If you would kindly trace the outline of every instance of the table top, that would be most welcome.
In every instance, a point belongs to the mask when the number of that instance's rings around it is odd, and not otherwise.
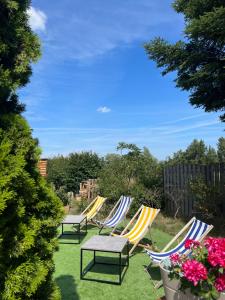
[[[60,223],[65,224],[79,224],[84,220],[86,216],[84,215],[66,215],[62,222]]]
[[[101,236],[95,235],[97,236],[93,236],[87,241],[82,245],[81,249],[88,250],[94,250],[110,252],[122,252],[128,241],[128,239],[122,237],[112,236]]]

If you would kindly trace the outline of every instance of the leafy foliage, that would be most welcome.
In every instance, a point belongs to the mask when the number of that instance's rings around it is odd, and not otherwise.
[[[41,177],[37,168],[37,163],[40,153],[36,140],[32,139],[30,129],[26,122],[21,116],[12,114],[0,118],[0,214],[1,221],[0,226],[0,299],[49,299],[55,288],[51,276],[54,269],[52,256],[56,246],[56,229],[62,216],[61,202],[46,185],[45,180]]]
[[[203,219],[208,220],[214,220],[215,218],[219,218],[223,219],[223,213],[224,199],[225,193],[224,189],[221,185],[217,184],[207,184],[203,178],[199,177],[194,179],[190,182],[190,186],[191,190],[195,197],[195,209],[198,214],[200,214]]]
[[[160,206],[160,203],[162,195],[161,191],[162,183],[162,168],[160,164],[150,153],[147,148],[144,148],[142,152],[136,145],[123,143],[119,143],[117,150],[121,151],[121,155],[115,154],[109,154],[106,156],[104,166],[99,177],[99,187],[100,193],[109,198],[114,200],[118,199],[122,195],[131,195],[135,200],[131,207],[135,210],[143,203],[155,206]]]
[[[24,106],[19,103],[18,97],[15,92],[17,88],[24,86],[29,82],[29,78],[32,72],[31,67],[31,62],[36,62],[40,55],[40,44],[37,36],[33,33],[28,25],[28,16],[26,12],[31,2],[27,0],[20,1],[10,0],[0,0],[0,83],[1,81],[0,90],[0,104],[1,108],[0,115],[9,112],[20,112],[24,110]]]
[[[37,299],[60,299],[60,295],[51,276],[54,270],[53,255],[57,245],[56,238],[58,225],[63,215],[63,211],[59,200],[40,175],[37,167],[37,163],[40,157],[40,151],[37,140],[33,139],[28,124],[20,114],[24,110],[24,106],[20,103],[15,89],[22,87],[28,83],[31,72],[31,63],[36,61],[40,55],[40,44],[38,38],[31,30],[28,24],[27,10],[30,4],[30,0],[0,0],[0,109],[0,221],[0,299],[4,300]]]
[[[92,179],[97,178],[102,166],[103,162],[101,158],[95,153],[89,152],[83,152],[79,153],[70,153],[68,157],[61,156],[55,157],[48,160],[48,181],[54,184],[57,191],[62,186],[66,192],[71,191],[77,193],[79,190],[79,185],[81,181],[86,180],[92,178]]]
[[[167,165],[175,165],[180,163],[201,164],[210,164],[214,163],[223,162],[222,158],[225,153],[225,148],[223,149],[224,138],[220,138],[219,141],[220,141],[218,145],[218,152],[212,147],[211,146],[207,147],[204,142],[203,140],[197,140],[195,139],[187,148],[185,151],[180,150],[172,155],[174,156],[168,158],[166,162]]]
[[[217,154],[218,152],[218,158],[221,163],[225,163],[225,138],[221,137],[222,138],[219,138],[217,146],[218,148]]]
[[[175,44],[170,44],[162,38],[156,38],[145,45],[145,49],[150,59],[156,61],[158,67],[163,68],[162,74],[164,75],[170,72],[177,71],[177,76],[175,80],[177,86],[183,90],[190,91],[190,103],[197,107],[203,107],[207,112],[214,111],[224,111],[225,107],[225,14],[225,4],[223,0],[175,0],[173,6],[176,11],[183,14],[186,22],[185,32],[185,40],[176,42]],[[221,119],[225,122],[225,114],[222,114]]]
[[[65,190],[67,188],[65,188],[67,185],[68,169],[69,161],[67,157],[62,156],[58,156],[50,159],[48,159],[47,170],[48,178],[48,182],[53,184],[56,190],[59,190],[62,186]]]

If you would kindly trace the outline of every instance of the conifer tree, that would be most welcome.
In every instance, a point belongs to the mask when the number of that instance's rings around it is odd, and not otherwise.
[[[196,107],[202,107],[206,112],[215,111],[222,111],[221,120],[225,122],[225,29],[225,0],[175,0],[173,6],[177,13],[183,14],[185,21],[184,39],[172,44],[159,37],[156,38],[145,45],[145,49],[150,59],[156,61],[158,67],[163,69],[162,74],[164,75],[170,72],[176,71],[177,75],[175,80],[177,87],[190,92],[189,102]]]
[[[225,163],[225,139],[224,137],[220,137],[218,141],[218,152],[219,162],[224,163]]]
[[[57,245],[56,234],[58,225],[62,216],[62,209],[60,201],[46,184],[45,180],[41,177],[37,168],[37,163],[40,157],[40,151],[37,140],[32,137],[32,132],[26,121],[20,114],[25,108],[20,102],[16,93],[17,89],[27,84],[31,74],[31,63],[36,61],[40,55],[40,44],[38,38],[32,31],[28,24],[27,10],[30,4],[29,0],[0,0],[0,299],[5,300],[35,299],[40,300],[61,298],[52,278],[52,274],[54,270],[53,255]]]

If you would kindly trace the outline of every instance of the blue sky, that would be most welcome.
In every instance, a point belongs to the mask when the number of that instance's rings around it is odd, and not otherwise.
[[[182,15],[175,14],[171,6],[171,1],[139,0],[107,0],[72,0],[54,1],[34,0],[29,13],[31,26],[38,34],[42,42],[42,58],[33,67],[33,74],[30,84],[20,91],[21,100],[26,103],[27,110],[25,116],[33,129],[33,135],[38,138],[43,151],[42,157],[48,157],[60,154],[66,154],[76,151],[91,150],[103,155],[109,152],[114,152],[119,141],[136,144],[140,147],[147,146],[156,158],[163,159],[180,149],[184,149],[194,138],[203,139],[209,145],[215,146],[219,137],[224,135],[224,125],[218,120],[218,114],[212,113],[206,113],[202,110],[193,108],[188,102],[188,94],[177,89],[173,80],[176,75],[172,74],[162,77],[154,62],[148,59],[142,45],[156,36],[161,36],[172,42],[182,38],[182,33],[184,26]]]

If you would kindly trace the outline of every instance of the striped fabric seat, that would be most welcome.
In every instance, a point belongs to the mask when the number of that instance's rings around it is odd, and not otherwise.
[[[133,246],[130,251],[130,255],[132,253],[135,248],[139,243],[141,240],[145,235],[151,226],[153,222],[160,210],[161,209],[156,209],[145,206],[141,206],[137,213],[135,215],[131,220],[124,230],[123,230],[119,236],[126,238],[130,241],[128,242],[134,245]],[[135,224],[129,232],[127,234],[126,232],[129,227],[133,222],[135,218],[139,213],[139,216]],[[113,233],[112,235],[117,235]]]
[[[155,218],[159,210],[157,209],[152,208],[144,206],[135,225],[133,227],[128,233],[123,235],[123,237],[128,238],[130,243],[134,244],[136,241],[142,239],[148,229],[149,225],[150,227]]]
[[[91,203],[82,213],[82,215],[86,215],[87,219],[87,221],[89,221],[95,217],[95,216],[99,211],[106,200],[106,198],[98,196],[91,202]]]
[[[107,227],[112,228],[118,225],[125,217],[129,209],[132,202],[132,198],[128,196],[121,196],[119,200],[115,206],[114,207],[112,211],[113,212],[116,208],[117,206],[117,209],[114,215],[112,216],[111,217],[111,212],[104,222],[98,222],[98,223],[102,228]]]
[[[185,249],[185,241],[189,239],[192,239],[196,241],[201,241],[212,228],[212,225],[209,225],[193,217],[193,221],[191,226],[189,230],[183,239],[177,246],[172,249],[168,251],[159,253],[151,251],[146,249],[147,254],[150,256],[153,262],[158,263],[167,258],[174,253],[185,254],[189,251],[189,249]]]

